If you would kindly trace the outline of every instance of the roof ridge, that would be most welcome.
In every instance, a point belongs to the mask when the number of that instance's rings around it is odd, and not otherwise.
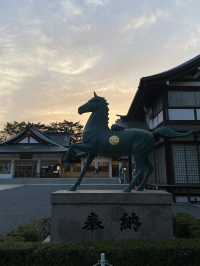
[[[165,75],[168,75],[173,74],[179,70],[180,71],[184,71],[186,67],[188,67],[192,65],[194,65],[199,61],[200,63],[200,54],[198,54],[198,55],[182,63],[175,67],[173,67],[165,71],[163,71],[159,73],[147,76],[141,78],[140,83],[145,80],[157,78],[162,77]]]
[[[32,129],[32,132],[37,135],[38,134],[39,134],[38,138],[39,137],[48,142],[49,142],[54,145],[61,147],[63,147],[63,146],[57,143],[47,136],[46,137],[45,133],[41,132],[38,128],[34,127],[29,128]],[[37,132],[34,132],[35,131]]]
[[[37,128],[32,125],[29,125],[21,132],[12,137],[3,143],[4,144],[8,144],[21,136],[27,131],[29,130],[30,131],[35,135],[44,141],[45,141],[53,145],[55,145],[59,147],[63,147],[65,146],[58,144],[60,143],[57,143],[47,136]]]

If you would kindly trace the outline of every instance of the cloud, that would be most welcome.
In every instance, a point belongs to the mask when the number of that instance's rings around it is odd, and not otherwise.
[[[74,32],[79,33],[83,33],[91,31],[92,27],[92,25],[88,24],[84,24],[86,25],[71,25],[69,28]]]
[[[87,71],[91,69],[96,65],[100,58],[100,56],[94,56],[96,57],[86,58],[86,59],[81,61],[76,59],[77,62],[72,62],[74,61],[68,58],[60,60],[57,61],[59,62],[54,62],[49,68],[50,71],[53,71],[69,75],[78,75],[82,74]]]
[[[100,6],[104,6],[108,4],[109,0],[87,0],[85,1],[87,5]]]
[[[82,15],[83,12],[81,8],[73,2],[70,0],[61,0],[61,6],[62,6],[66,16],[78,16]]]
[[[0,121],[24,120],[35,121],[49,121],[66,119],[75,121],[80,120],[84,123],[88,116],[78,116],[77,107],[92,97],[93,90],[97,91],[100,95],[106,97],[110,104],[110,112],[111,120],[115,121],[115,113],[126,114],[138,85],[139,80],[142,76],[155,73],[165,69],[169,66],[176,66],[177,60],[182,61],[186,54],[189,59],[194,52],[199,50],[199,32],[193,25],[199,25],[200,21],[198,13],[199,4],[188,5],[187,12],[181,12],[177,4],[172,0],[166,1],[149,1],[129,0],[125,1],[107,0],[64,0],[56,1],[44,0],[24,1],[0,1],[0,102],[4,103],[0,107]],[[188,20],[191,24],[189,27]]]
[[[195,0],[175,0],[175,4],[179,7],[187,7],[187,6],[192,4]]]
[[[167,17],[168,15],[168,13],[164,11],[160,10],[156,10],[155,12],[143,15],[138,17],[132,18],[130,19],[128,23],[124,26],[122,31],[137,30],[139,30],[141,28],[147,27],[152,25],[156,23],[157,23],[160,18]]]
[[[196,29],[192,29],[194,30],[190,32],[189,36],[187,36],[187,40],[183,43],[183,49],[186,50],[198,50],[200,46],[200,29],[198,28]]]

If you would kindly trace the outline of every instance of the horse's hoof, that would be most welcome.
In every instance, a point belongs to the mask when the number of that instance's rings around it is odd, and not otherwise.
[[[69,188],[69,191],[76,191],[77,190],[76,186],[73,186]]]
[[[135,190],[140,191],[144,191],[144,187],[139,187]]]
[[[124,192],[131,192],[131,187],[128,187],[124,189]]]

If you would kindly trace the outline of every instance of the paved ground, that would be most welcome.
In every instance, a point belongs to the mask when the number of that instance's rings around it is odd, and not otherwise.
[[[190,214],[194,217],[200,219],[200,205],[187,203],[182,204],[178,203],[180,204],[176,204],[175,209],[176,213],[186,213]]]
[[[47,186],[35,186],[25,185],[17,188],[2,190],[0,192],[0,234],[6,233],[13,229],[17,226],[23,224],[29,223],[38,218],[46,217],[50,217],[50,196],[51,192],[61,189],[65,189],[65,185],[51,186],[45,185]]]
[[[51,181],[46,180],[41,182],[32,181],[28,183],[17,180],[18,184],[0,184],[0,235],[8,232],[15,228],[19,225],[29,223],[36,219],[46,217],[50,217],[51,213],[50,198],[50,194],[55,191],[62,189],[68,189],[74,182],[74,178],[69,180],[49,180]],[[93,188],[104,189],[109,187],[115,189],[119,188],[123,188],[123,185],[118,184],[115,179],[111,179],[107,181],[97,179],[93,180],[87,179],[83,181],[82,189],[88,189]]]
[[[13,185],[9,184],[7,185],[0,185],[0,191],[3,190],[13,189],[14,188],[21,187],[21,185]]]
[[[36,219],[46,217],[50,217],[51,212],[50,203],[50,193],[62,189],[66,189],[71,181],[67,184],[61,183],[61,184],[53,182],[49,184],[48,183],[40,184],[20,184],[16,185],[8,184],[1,184],[0,187],[0,235],[8,232],[15,228],[19,225],[29,223]],[[191,213],[195,217],[200,218],[200,206],[197,206],[189,204],[177,204],[175,208],[175,212],[184,212]],[[93,188],[98,187],[102,188],[110,186],[119,188],[118,184],[110,181],[110,185],[106,184],[106,185],[96,181],[96,185],[92,185],[90,181],[88,182],[86,181],[82,188]]]

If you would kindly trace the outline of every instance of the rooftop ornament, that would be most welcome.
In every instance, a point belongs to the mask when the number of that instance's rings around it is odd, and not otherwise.
[[[93,160],[98,155],[102,156],[119,158],[122,156],[128,156],[130,159],[133,154],[135,160],[136,168],[136,172],[134,176],[132,176],[132,171],[129,171],[129,176],[130,184],[124,191],[129,193],[133,189],[141,191],[144,190],[145,185],[153,171],[153,166],[149,159],[149,155],[153,150],[155,142],[158,138],[172,138],[189,136],[193,133],[192,131],[184,132],[178,132],[171,128],[165,127],[161,127],[152,131],[136,128],[132,128],[128,130],[113,130],[108,127],[109,116],[108,118],[109,112],[108,103],[105,98],[98,96],[94,91],[94,96],[89,101],[78,108],[79,115],[80,114],[91,112],[91,114],[85,126],[83,133],[83,139],[81,144],[72,144],[69,149],[65,154],[63,160],[65,166],[67,167],[73,158],[77,156],[77,154],[81,152],[87,155],[86,163],[85,164],[76,183],[70,188],[70,191],[76,191],[80,184],[85,174]],[[129,168],[132,169],[131,160],[129,160]]]

